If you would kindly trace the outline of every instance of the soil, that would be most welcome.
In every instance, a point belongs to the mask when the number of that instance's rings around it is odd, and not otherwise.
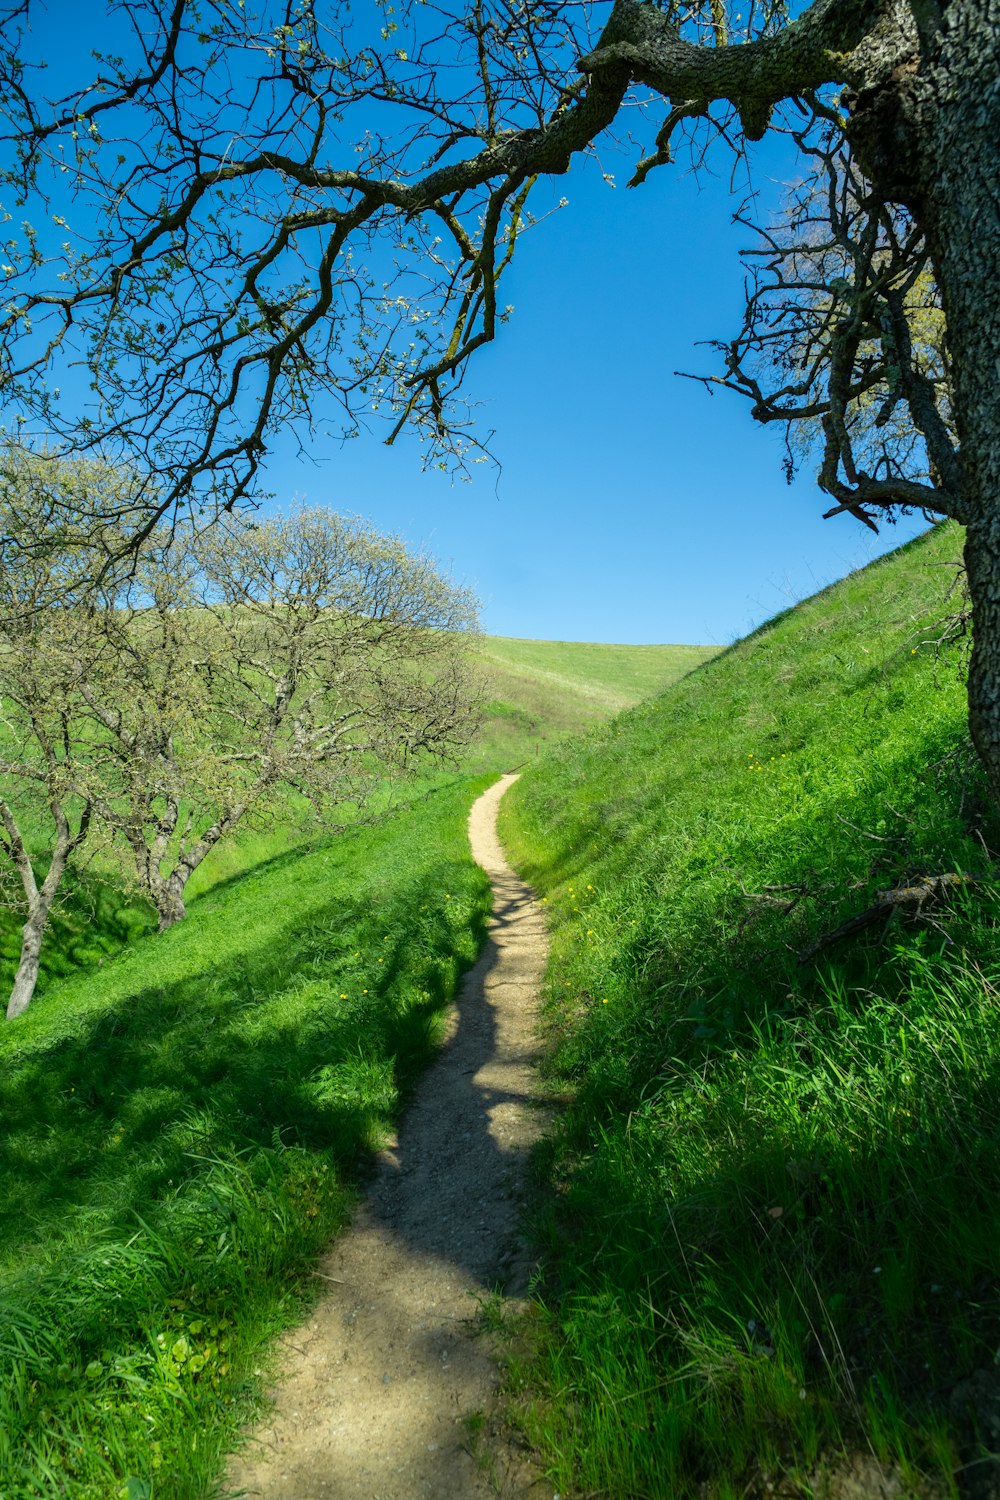
[[[508,868],[495,833],[498,804],[516,776],[507,774],[475,803],[469,819],[470,844],[493,885],[494,908],[484,951],[467,975],[449,1019],[447,1043],[425,1077],[396,1137],[381,1153],[370,1192],[348,1231],[333,1244],[316,1271],[329,1289],[308,1320],[284,1339],[273,1411],[229,1467],[226,1493],[278,1500],[483,1500],[499,1495],[518,1500],[549,1500],[551,1492],[492,1416],[499,1380],[497,1359],[482,1328],[481,1306],[500,1288],[509,1299],[523,1295],[534,1263],[518,1232],[527,1154],[545,1124],[544,1104],[534,1068],[538,997],[547,954],[547,927],[531,892]]]

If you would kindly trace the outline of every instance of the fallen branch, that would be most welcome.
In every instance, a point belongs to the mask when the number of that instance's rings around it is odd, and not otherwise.
[[[881,920],[887,921],[901,908],[911,906],[920,909],[927,901],[939,898],[951,890],[988,879],[993,877],[972,872],[955,872],[932,876],[923,876],[913,883],[893,890],[880,892],[876,901],[863,911],[848,919],[830,932],[821,935],[798,954],[798,963],[805,963],[827,948],[854,935]]]
[[[811,894],[810,888],[803,883],[766,885],[760,892],[747,890],[741,875],[727,866],[718,866],[719,870],[735,874],[743,898],[749,903],[758,903],[757,907],[749,906],[740,919],[734,938],[736,942],[741,940],[747,928],[768,908],[775,909],[781,914],[787,916],[795,909],[802,899]]]
[[[902,841],[905,835],[884,836],[873,833],[851,822],[834,811],[833,816],[843,825],[869,839],[880,842],[889,843]]]

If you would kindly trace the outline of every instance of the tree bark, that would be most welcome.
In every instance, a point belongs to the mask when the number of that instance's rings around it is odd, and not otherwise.
[[[20,961],[6,1012],[7,1020],[13,1019],[25,1011],[31,1002],[38,979],[41,946],[49,916],[50,906],[40,904],[30,916],[22,931],[22,943]]]
[[[194,844],[185,847],[186,835],[169,875],[161,872],[167,840],[153,841],[152,849],[145,843],[142,824],[133,824],[128,833],[139,878],[158,914],[158,929],[161,933],[185,918],[186,910],[183,895],[188,880],[220,840],[234,828],[251,804],[249,798],[232,807],[198,838]]]
[[[995,514],[984,522],[977,521],[969,526],[966,537],[965,560],[973,612],[973,648],[969,669],[968,693],[970,734],[987,775],[994,804],[1000,808],[1000,514]]]
[[[158,915],[158,931],[162,933],[183,919],[187,915],[183,897],[184,881],[178,881],[175,877],[171,877],[160,885],[154,893],[154,898]]]
[[[857,96],[849,131],[864,169],[887,197],[907,204],[928,236],[945,313],[959,449],[959,480],[967,525],[965,557],[973,609],[974,642],[969,679],[969,719],[972,738],[985,768],[995,803],[1000,806],[1000,372],[1000,174],[997,167],[1000,132],[1000,0],[951,0],[946,4],[912,4],[920,34],[912,60],[896,68],[887,83]]]
[[[90,826],[92,808],[89,802],[83,809],[76,832],[72,833],[67,814],[55,795],[50,805],[56,829],[56,835],[48,871],[41,885],[37,883],[30,857],[9,804],[0,798],[0,818],[6,833],[6,851],[20,872],[29,917],[22,931],[21,959],[7,1009],[7,1020],[22,1014],[32,1000],[39,972],[40,950],[56,895],[71,855],[86,839]]]
[[[969,718],[971,735],[985,768],[995,804],[1000,805],[1000,253],[1000,173],[997,165],[1000,121],[1000,0],[951,0],[938,49],[915,94],[921,173],[927,186],[920,212],[932,249],[944,308],[953,377],[963,496],[970,517],[965,553],[973,613],[974,642],[969,677]]]

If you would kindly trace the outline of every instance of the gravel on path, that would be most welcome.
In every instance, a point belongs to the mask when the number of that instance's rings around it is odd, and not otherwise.
[[[537,1009],[548,944],[545,920],[530,891],[507,866],[495,831],[499,801],[517,776],[510,773],[477,799],[468,820],[472,852],[492,880],[494,907],[484,950],[466,977],[450,1016],[446,1045],[423,1079],[396,1137],[381,1153],[373,1183],[350,1228],[334,1242],[317,1270],[329,1289],[305,1325],[285,1337],[274,1410],[229,1467],[227,1493],[276,1500],[490,1500],[548,1500],[551,1493],[516,1448],[493,1433],[486,1469],[471,1450],[469,1416],[491,1410],[498,1386],[498,1366],[478,1325],[479,1304],[500,1284],[510,1296],[523,1292],[533,1263],[517,1235],[526,1158],[545,1121],[544,1104],[535,1071]]]

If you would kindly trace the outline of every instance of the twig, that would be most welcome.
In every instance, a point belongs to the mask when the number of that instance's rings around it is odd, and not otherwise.
[[[834,817],[845,826],[872,840],[887,843],[900,841],[903,837],[902,835],[886,836],[877,835],[851,822],[834,811]]]
[[[735,935],[735,941],[739,941],[749,926],[755,922],[765,908],[776,909],[782,916],[788,916],[806,896],[812,895],[809,887],[803,884],[766,885],[761,892],[748,891],[744,885],[741,877],[737,875],[742,896],[746,901],[759,903],[758,907],[749,907],[740,919]],[[794,892],[790,899],[784,899],[778,893]]]
[[[798,963],[805,963],[825,949],[867,928],[881,919],[887,920],[899,909],[906,906],[922,907],[927,900],[939,898],[949,890],[993,878],[974,872],[955,872],[932,876],[923,876],[913,884],[878,893],[877,901],[863,911],[848,919],[830,932],[821,935],[798,954]]]

